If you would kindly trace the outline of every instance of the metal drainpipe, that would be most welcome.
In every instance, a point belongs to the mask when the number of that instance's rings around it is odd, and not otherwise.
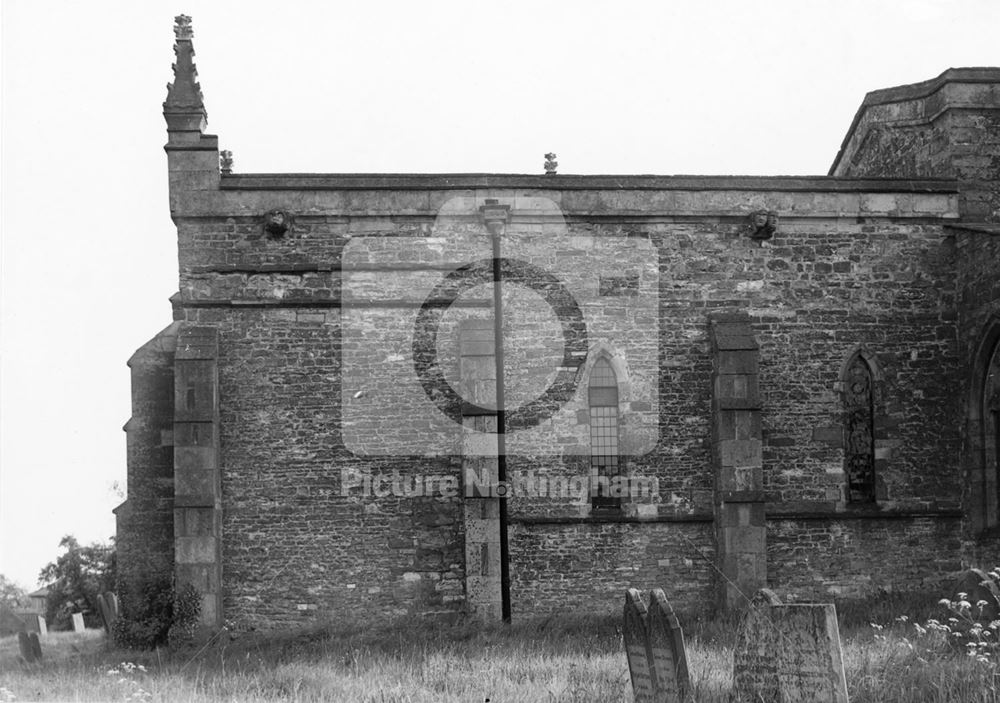
[[[496,369],[497,437],[498,484],[506,489],[507,479],[505,441],[505,414],[503,334],[502,278],[500,238],[505,229],[509,207],[498,206],[496,200],[488,200],[483,209],[487,228],[491,235],[492,245],[495,359]],[[502,620],[508,624],[511,620],[510,575],[508,529],[507,495],[505,489],[498,497],[500,544],[501,592]],[[502,220],[496,217],[490,217],[491,206],[497,209],[492,212],[504,210],[504,216]]]

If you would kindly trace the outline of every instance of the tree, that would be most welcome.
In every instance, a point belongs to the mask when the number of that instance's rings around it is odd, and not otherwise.
[[[40,580],[47,583],[49,591],[46,618],[53,629],[70,629],[72,612],[82,612],[87,626],[98,627],[102,625],[97,596],[115,588],[116,556],[113,538],[109,544],[95,543],[82,547],[74,536],[68,535],[61,539],[59,546],[66,550],[56,561],[45,566],[40,573]]]
[[[26,590],[12,580],[1,574],[0,575],[0,608],[4,608],[12,611],[26,609],[29,605],[29,601]]]

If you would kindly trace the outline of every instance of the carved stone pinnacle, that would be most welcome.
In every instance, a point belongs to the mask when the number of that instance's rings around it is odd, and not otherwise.
[[[176,40],[189,40],[193,38],[193,30],[191,17],[183,14],[175,17],[175,24],[174,29]]]

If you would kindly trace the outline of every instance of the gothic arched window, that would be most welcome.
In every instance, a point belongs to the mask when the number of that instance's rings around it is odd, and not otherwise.
[[[620,474],[619,435],[618,427],[619,419],[618,406],[619,400],[617,380],[614,370],[607,359],[601,357],[593,365],[589,381],[588,397],[590,424],[591,452],[591,476],[597,486],[592,493],[592,508],[620,509],[621,500],[619,496],[610,495],[609,488],[613,486],[614,479]]]
[[[874,379],[872,369],[861,354],[855,354],[846,367],[843,388],[845,443],[845,470],[847,485],[847,501],[853,503],[870,503],[875,501],[875,469],[874,428],[875,406]]]

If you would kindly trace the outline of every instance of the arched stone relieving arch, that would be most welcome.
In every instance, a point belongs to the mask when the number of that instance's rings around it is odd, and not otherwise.
[[[838,378],[837,390],[840,396],[840,411],[843,427],[844,498],[847,503],[871,503],[888,499],[884,477],[892,452],[888,418],[885,413],[884,390],[884,376],[876,355],[864,345],[857,345],[845,355]],[[870,424],[871,482],[867,489],[856,485],[852,491],[851,478],[852,423],[849,415],[848,402],[850,398],[849,376],[858,361],[862,361],[870,379]]]
[[[998,479],[997,434],[996,417],[991,417],[987,405],[992,398],[986,398],[986,383],[991,364],[1000,365],[1000,315],[993,314],[986,323],[975,350],[970,371],[966,410],[964,463],[966,482],[963,491],[965,498],[969,527],[975,535],[988,529],[1000,527],[1000,494],[998,490]]]

